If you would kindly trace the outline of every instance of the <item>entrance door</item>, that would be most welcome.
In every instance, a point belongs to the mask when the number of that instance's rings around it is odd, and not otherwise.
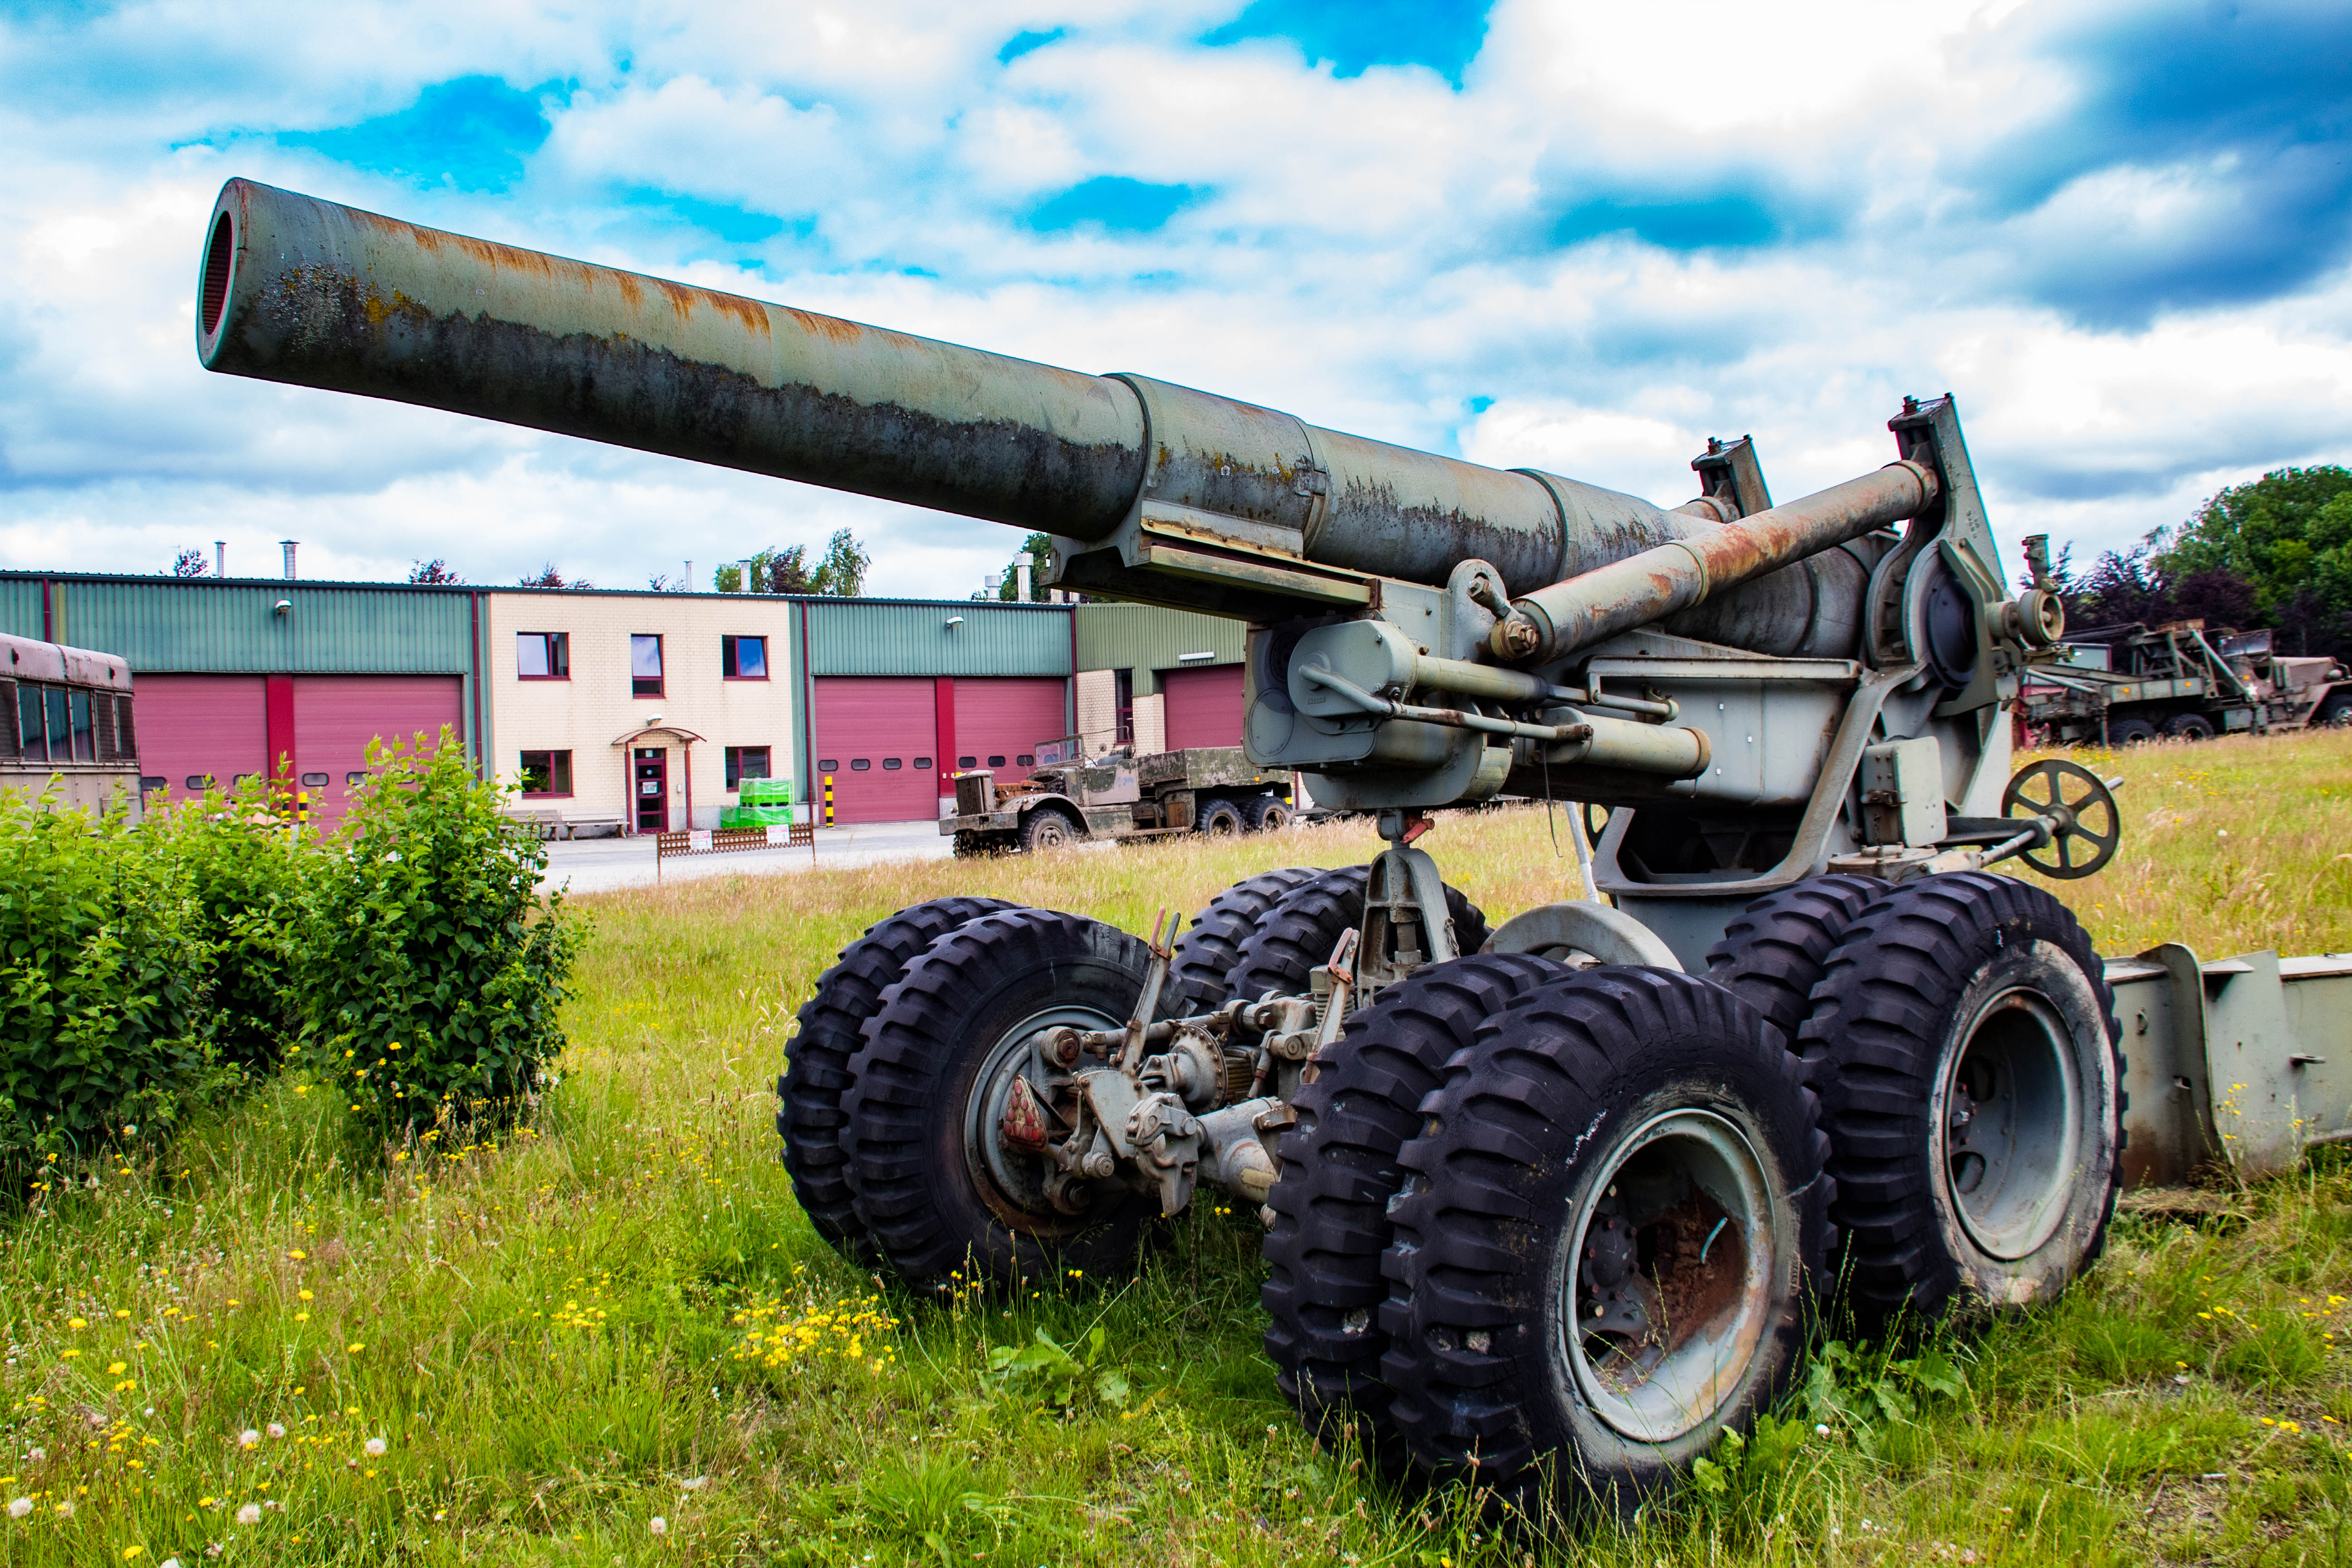
[[[1165,745],[1171,751],[1190,748],[1238,746],[1243,743],[1244,705],[1244,668],[1240,663],[1158,672],[1164,697]]]
[[[635,830],[642,834],[658,833],[668,829],[667,764],[666,748],[640,748],[634,751],[632,767]]]

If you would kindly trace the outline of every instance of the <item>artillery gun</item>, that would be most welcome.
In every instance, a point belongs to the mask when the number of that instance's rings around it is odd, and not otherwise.
[[[425,228],[236,180],[209,219],[198,271],[197,353],[208,369],[423,405],[1046,531],[1062,587],[1244,618],[1249,760],[1304,773],[1318,802],[1376,813],[1387,847],[1367,867],[1269,872],[1138,937],[1075,915],[953,897],[899,911],[848,947],[799,1016],[777,1121],[798,1194],[831,1243],[919,1287],[974,1277],[1003,1285],[1127,1263],[1145,1226],[1213,1188],[1264,1213],[1269,1354],[1309,1424],[1357,1432],[1381,1457],[1537,1505],[1592,1495],[1623,1504],[1663,1487],[1790,1385],[1833,1267],[1864,1321],[2043,1300],[2097,1256],[2122,1178],[2172,1180],[2208,1158],[2274,1170],[2347,1121],[2352,1027],[2352,963],[2263,956],[2205,966],[2178,946],[2104,964],[2064,905],[1985,867],[2015,858],[2060,879],[2095,871],[2119,842],[2116,804],[2097,777],[2051,761],[2011,777],[2009,709],[2025,660],[2064,629],[2049,594],[2009,596],[1952,398],[1905,399],[1883,469],[1775,505],[1751,441],[1709,442],[1693,500],[1670,508],[1536,469],[1501,471],[1309,426],[1286,414],[1135,374],[1092,376]],[[1487,923],[1418,843],[1433,810],[1508,792],[1608,807],[1587,898]]]

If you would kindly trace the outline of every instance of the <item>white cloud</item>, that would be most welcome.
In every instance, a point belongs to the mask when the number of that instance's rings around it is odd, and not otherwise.
[[[2232,208],[2227,157],[2091,169],[2012,217],[1985,211],[1969,161],[2077,101],[2080,86],[2001,4],[1925,14],[1890,28],[1874,7],[1576,6],[1503,0],[1461,93],[1423,68],[1377,68],[1343,79],[1278,44],[1209,50],[1192,40],[1237,10],[1232,3],[941,5],[876,0],[817,6],[278,8],[134,5],[84,23],[0,24],[0,128],[13,149],[0,183],[15,217],[0,256],[0,560],[56,568],[160,570],[178,547],[230,537],[234,565],[275,564],[277,538],[303,538],[307,574],[391,574],[434,554],[494,582],[541,564],[619,584],[855,526],[874,546],[877,591],[963,594],[1011,552],[1008,530],[393,405],[205,375],[192,362],[189,297],[201,221],[222,176],[237,172],[403,216],[1086,370],[1134,370],[1283,407],[1316,423],[1682,500],[1706,436],[1755,433],[1775,494],[1790,498],[1887,460],[1885,420],[1904,393],[1957,392],[1999,531],[2075,537],[2078,559],[2177,520],[2213,489],[2281,463],[2352,459],[2352,287],[2340,268],[2253,302],[2154,314],[2146,327],[2087,327],[2032,295],[2034,279],[2115,242],[2164,261]],[[553,89],[551,134],[510,191],[420,186],[270,141],[402,110],[430,84],[470,74]],[[1020,216],[1041,198],[1102,174],[1195,188],[1199,200],[1160,231],[1034,233]],[[1563,248],[1546,237],[1564,213],[1600,198],[1646,222],[1781,222],[1780,242],[1681,250],[1611,235]],[[649,192],[796,220],[772,239],[717,241]],[[995,53],[1019,31],[1068,30],[1004,67]]]

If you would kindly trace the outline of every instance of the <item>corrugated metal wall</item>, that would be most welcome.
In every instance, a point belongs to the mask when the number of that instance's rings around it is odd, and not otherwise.
[[[9,577],[0,579],[0,633],[44,641],[41,584],[37,578]]]
[[[1217,656],[1212,660],[1193,662],[1202,665],[1236,663],[1244,658],[1247,628],[1243,622],[1195,613],[1127,604],[1083,604],[1075,609],[1077,663],[1080,669],[1129,669],[1134,671],[1134,694],[1139,698],[1157,690],[1156,670],[1180,668],[1182,655],[1208,651]]]
[[[134,671],[457,674],[469,670],[470,605],[465,592],[361,585],[59,577],[53,579],[53,641],[123,655]],[[39,637],[39,581],[7,584],[9,606],[29,588],[31,631],[18,634]],[[279,600],[291,602],[287,616],[274,613]]]
[[[808,600],[804,601],[811,675],[1064,676],[1072,673],[1069,611],[1066,607],[971,601]],[[962,623],[950,627],[948,620],[958,616]]]

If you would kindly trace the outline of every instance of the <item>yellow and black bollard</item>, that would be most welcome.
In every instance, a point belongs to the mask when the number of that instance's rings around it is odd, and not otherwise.
[[[829,828],[835,826],[834,775],[826,773],[823,777],[823,825]]]

